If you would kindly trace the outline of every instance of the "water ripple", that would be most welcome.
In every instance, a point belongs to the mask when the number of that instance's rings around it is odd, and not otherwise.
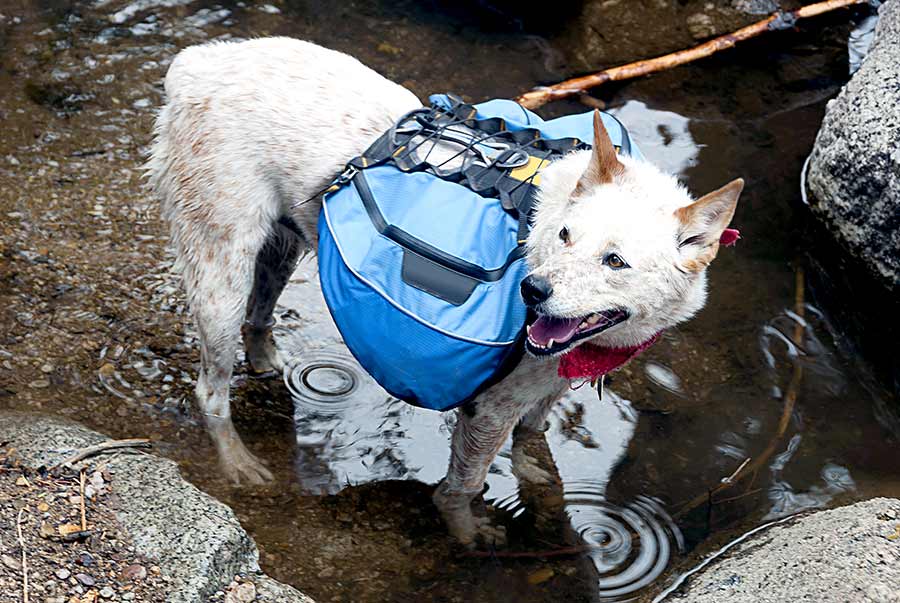
[[[599,574],[597,593],[601,600],[612,601],[621,600],[654,582],[666,569],[674,549],[683,553],[684,541],[678,527],[656,499],[643,495],[623,506],[612,505],[599,493],[604,489],[593,482],[583,481],[567,484],[565,497],[572,527],[584,543],[594,547],[588,554]]]

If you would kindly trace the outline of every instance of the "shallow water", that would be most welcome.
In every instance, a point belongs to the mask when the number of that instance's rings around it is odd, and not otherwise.
[[[150,436],[161,452],[179,461],[189,480],[232,505],[261,548],[263,568],[322,601],[589,601],[650,596],[696,556],[733,532],[785,514],[877,495],[900,495],[898,400],[847,342],[843,321],[819,308],[845,302],[812,284],[830,278],[816,269],[830,258],[808,231],[797,180],[824,107],[847,76],[840,18],[750,44],[741,50],[601,93],[653,162],[679,174],[699,194],[741,175],[748,183],[735,223],[744,236],[735,249],[724,249],[711,270],[710,300],[702,314],[606,381],[602,400],[588,386],[571,392],[552,414],[545,447],[528,450],[559,481],[555,488],[520,492],[505,448],[492,468],[484,501],[510,533],[509,551],[551,553],[526,557],[469,558],[450,546],[429,499],[430,488],[445,472],[453,416],[419,410],[391,399],[361,371],[343,347],[322,303],[312,258],[298,267],[276,313],[278,343],[293,359],[283,380],[249,378],[241,366],[232,383],[238,428],[277,474],[277,485],[264,490],[232,489],[214,470],[213,451],[189,406],[198,353],[153,201],[141,186],[139,171],[165,67],[177,49],[198,41],[267,34],[297,35],[351,52],[421,95],[452,89],[472,100],[506,96],[578,72],[587,51],[573,46],[572,20],[539,27],[529,18],[494,17],[489,27],[477,24],[479,3],[451,11],[440,3],[208,3],[183,0],[102,0],[61,4],[0,1],[0,110],[5,128],[0,148],[1,324],[9,327],[0,339],[0,407],[64,414],[116,436]],[[680,39],[665,40],[669,26],[623,5],[623,19],[640,24],[606,58],[642,58],[642,34],[650,47],[673,49]],[[795,308],[796,270],[811,277],[801,319]],[[586,109],[578,103],[557,103],[542,111],[547,117]],[[777,436],[788,391],[797,397],[781,438]],[[658,19],[684,18],[696,5],[668,7]],[[735,486],[708,493],[737,470]],[[804,368],[798,386],[789,386],[796,364]]]

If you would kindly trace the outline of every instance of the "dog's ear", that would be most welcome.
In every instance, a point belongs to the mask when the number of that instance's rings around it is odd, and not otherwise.
[[[624,166],[619,162],[615,148],[604,125],[599,110],[594,111],[594,135],[592,155],[587,168],[579,180],[573,193],[579,195],[585,193],[598,184],[611,183],[615,177],[624,171]]]
[[[674,213],[679,223],[677,239],[679,248],[683,257],[681,264],[687,270],[697,272],[705,268],[716,256],[723,231],[727,228],[734,214],[738,200],[744,186],[744,180],[739,178],[722,187],[704,196],[690,205],[677,209]]]

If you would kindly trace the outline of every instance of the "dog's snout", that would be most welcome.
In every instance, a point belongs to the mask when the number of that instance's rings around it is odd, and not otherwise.
[[[526,305],[531,306],[535,306],[547,300],[551,295],[553,291],[552,287],[549,281],[541,276],[530,275],[521,282],[521,295]]]

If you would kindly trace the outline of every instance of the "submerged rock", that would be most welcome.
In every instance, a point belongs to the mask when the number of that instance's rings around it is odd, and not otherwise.
[[[770,603],[791,601],[892,603],[900,599],[900,499],[878,498],[831,510],[818,512],[759,532],[727,552],[724,556],[690,578],[680,598],[674,594],[664,599],[686,603]]]
[[[255,601],[274,603],[312,603],[311,599],[289,586],[277,582],[259,571],[257,546],[243,529],[231,509],[183,480],[175,462],[150,455],[121,454],[103,457],[106,470],[115,476],[110,490],[117,500],[116,518],[134,542],[136,554],[155,561],[150,572],[159,572],[169,585],[165,594],[167,603],[207,603],[216,592],[227,587],[238,575],[244,576],[240,594],[247,595],[252,589]],[[104,436],[73,423],[47,417],[0,412],[0,441],[15,449],[20,460],[28,466],[52,466],[68,456],[74,450],[106,440]],[[142,565],[128,567],[125,580],[142,580],[148,572]],[[74,576],[80,584],[90,588],[95,582],[94,577],[86,573],[79,573]],[[80,566],[94,565],[79,558]]]
[[[880,19],[871,51],[859,70],[836,98],[830,102],[811,157],[808,182],[813,212],[844,247],[871,269],[874,274],[890,288],[895,289],[900,285],[900,2],[887,2],[880,7]]]

